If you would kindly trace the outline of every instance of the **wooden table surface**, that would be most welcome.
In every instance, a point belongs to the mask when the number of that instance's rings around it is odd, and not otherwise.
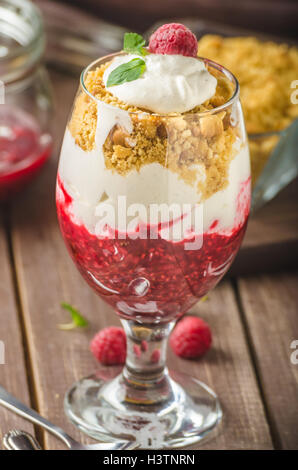
[[[56,153],[38,179],[12,206],[1,210],[0,243],[0,338],[5,344],[5,364],[0,366],[0,384],[24,402],[83,442],[90,442],[89,438],[81,434],[66,419],[63,409],[63,399],[66,389],[76,380],[93,372],[97,366],[89,351],[89,342],[96,331],[106,325],[118,324],[119,320],[109,307],[96,296],[80,277],[65,248],[57,223],[54,198],[54,190],[58,151],[67,116],[78,81],[54,72],[53,76],[56,94]],[[217,431],[195,448],[208,449],[298,449],[298,364],[291,363],[291,342],[298,339],[298,275],[296,271],[278,272],[226,279],[210,293],[207,300],[196,305],[190,312],[197,313],[210,323],[213,334],[213,347],[204,358],[193,362],[179,359],[169,351],[168,366],[199,378],[213,388],[220,397],[224,413],[223,421]],[[13,427],[34,431],[46,449],[60,449],[65,448],[58,440],[27,423],[10,412],[0,407],[0,437]],[[68,314],[59,307],[62,300],[78,307],[91,322],[87,330],[60,331],[56,324],[68,321]],[[266,233],[266,209],[265,207],[261,237]],[[291,238],[298,238],[297,223],[291,234]],[[250,224],[257,230],[253,218]]]

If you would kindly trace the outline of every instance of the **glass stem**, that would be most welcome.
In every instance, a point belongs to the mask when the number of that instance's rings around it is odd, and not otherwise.
[[[126,363],[123,369],[122,375],[126,388],[126,400],[132,403],[154,404],[162,400],[167,399],[170,391],[167,369],[165,365],[167,344],[169,335],[174,325],[174,322],[163,324],[141,324],[134,321],[121,319],[127,338],[127,354]]]

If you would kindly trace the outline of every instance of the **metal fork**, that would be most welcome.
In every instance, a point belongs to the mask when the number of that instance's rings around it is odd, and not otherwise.
[[[102,443],[87,445],[82,444],[76,441],[72,438],[59,427],[55,426],[36,412],[20,402],[13,396],[9,393],[0,385],[0,404],[24,418],[35,424],[39,425],[63,441],[70,450],[131,450],[137,447],[136,441],[120,441],[116,443]]]

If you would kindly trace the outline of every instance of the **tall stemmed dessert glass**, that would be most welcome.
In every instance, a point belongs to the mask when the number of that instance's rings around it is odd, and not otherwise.
[[[218,283],[231,264],[240,246],[246,227],[250,204],[250,175],[249,156],[237,82],[232,74],[216,63],[196,57],[196,50],[182,54],[176,49],[161,51],[151,37],[148,51],[137,34],[126,34],[124,52],[98,59],[83,71],[78,92],[66,131],[62,148],[57,180],[57,207],[60,226],[69,252],[85,280],[119,315],[127,336],[127,361],[121,373],[114,376],[99,372],[76,383],[66,395],[65,404],[66,413],[77,426],[88,434],[101,440],[136,439],[141,447],[180,447],[197,441],[218,424],[221,417],[220,405],[214,392],[195,378],[168,372],[165,363],[167,340],[176,320]],[[175,36],[180,29],[193,36],[183,25],[165,25]]]

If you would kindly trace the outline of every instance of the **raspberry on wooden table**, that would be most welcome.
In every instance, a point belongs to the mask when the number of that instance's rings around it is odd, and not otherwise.
[[[91,342],[90,347],[91,351],[96,359],[100,362],[105,365],[116,365],[125,363],[126,355],[126,337],[125,333],[123,329],[119,327],[107,327],[98,332],[94,337]]]
[[[210,327],[200,318],[191,316],[187,316],[180,321],[175,328],[170,338],[170,344],[174,352],[179,356],[185,358],[194,358],[202,356],[211,346],[212,338]]]

